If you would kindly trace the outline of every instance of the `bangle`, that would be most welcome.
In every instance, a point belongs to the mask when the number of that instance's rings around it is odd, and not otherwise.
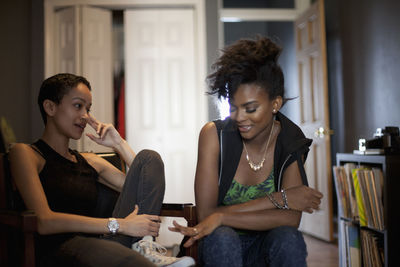
[[[283,201],[283,205],[282,209],[290,209],[288,205],[286,193],[284,189],[281,189],[281,192]]]
[[[272,203],[273,203],[276,208],[281,209],[283,208],[275,199],[272,194],[273,193],[269,194],[268,192],[267,196]]]

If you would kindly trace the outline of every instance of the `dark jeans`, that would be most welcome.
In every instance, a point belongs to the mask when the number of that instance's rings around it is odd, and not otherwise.
[[[203,239],[200,245],[200,254],[204,267],[223,267],[227,266],[232,267],[250,266],[255,267],[268,266],[272,267],[279,266],[306,266],[306,259],[307,253],[306,246],[302,234],[296,228],[287,226],[278,227],[268,231],[262,232],[257,232],[246,234],[238,234],[234,229],[224,226],[216,228],[213,233]]]
[[[135,242],[141,239],[141,237],[133,237],[122,235],[109,235],[101,237],[94,237],[76,236],[62,244],[61,248],[57,252],[54,258],[50,259],[51,262],[43,262],[45,266],[83,266],[87,267],[92,266],[105,266],[109,267],[116,266],[155,266],[136,251],[131,250],[131,245]],[[139,207],[139,214],[151,214],[156,215],[160,214],[162,204],[165,190],[165,185],[164,166],[161,158],[158,153],[150,150],[143,150],[137,154],[129,170],[122,190],[115,205],[112,216],[116,218],[123,218],[130,214],[134,209],[136,203]],[[103,200],[116,201],[105,191],[101,191],[99,194],[100,201],[98,205],[102,209],[106,210],[110,204]],[[104,216],[109,212],[103,212]]]

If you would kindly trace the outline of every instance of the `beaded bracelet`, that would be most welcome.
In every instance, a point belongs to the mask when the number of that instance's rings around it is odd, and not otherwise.
[[[281,209],[283,208],[275,199],[272,194],[267,194],[267,196],[272,203],[273,203],[276,208]]]
[[[286,193],[284,189],[281,190],[281,191],[283,203],[283,206],[279,204],[273,196],[272,194],[267,194],[267,196],[269,199],[274,205],[276,207],[279,209],[290,209],[288,205]]]
[[[283,205],[282,209],[290,209],[288,205],[286,193],[284,189],[281,189],[281,192],[284,205]]]

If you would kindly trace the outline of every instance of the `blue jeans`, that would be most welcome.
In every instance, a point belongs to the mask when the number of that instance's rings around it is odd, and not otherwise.
[[[303,237],[302,233],[293,227],[286,226],[278,227],[268,231],[260,232],[252,232],[244,234],[238,234],[233,228],[222,226],[214,230],[214,232],[204,238],[200,244],[200,255],[202,262],[205,267],[222,267],[226,266],[233,267],[250,266],[254,267],[259,266],[268,266],[272,267],[279,266],[306,266],[307,249]]]

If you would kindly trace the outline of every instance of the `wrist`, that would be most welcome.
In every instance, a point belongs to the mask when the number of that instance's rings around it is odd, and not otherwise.
[[[108,220],[107,227],[109,231],[111,234],[115,234],[119,232],[120,226],[120,225],[117,219],[115,218],[109,218]]]
[[[225,213],[217,212],[215,213],[214,214],[214,215],[217,219],[218,223],[219,221],[219,226],[226,224],[224,222],[225,217],[224,214]]]
[[[124,218],[116,218],[119,224],[118,234],[125,234],[125,230],[126,228],[125,226],[126,222]]]
[[[280,192],[272,192],[274,193],[267,194],[267,196],[270,201],[273,205],[273,207],[278,209],[282,209],[283,205],[282,206],[283,202],[282,195]]]
[[[281,191],[281,195],[283,203],[283,209],[290,209],[288,205],[288,202],[285,190],[282,188]]]
[[[282,191],[271,193],[272,194],[267,194],[267,196],[271,202],[276,208],[281,209],[289,209],[286,193],[284,189],[280,190]]]
[[[116,152],[120,152],[122,151],[124,146],[126,145],[126,142],[122,137],[119,142],[116,143],[113,147],[113,148]]]
[[[282,196],[281,191],[278,191],[273,193],[274,195],[274,197],[280,206],[283,207],[284,205],[284,201]]]

